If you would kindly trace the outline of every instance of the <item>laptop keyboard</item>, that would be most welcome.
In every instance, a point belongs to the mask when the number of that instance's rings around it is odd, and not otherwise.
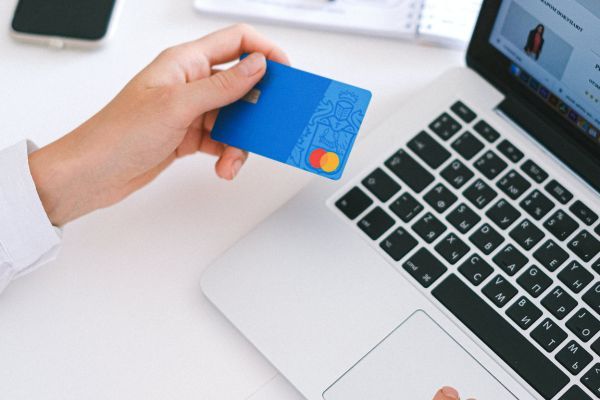
[[[545,399],[571,400],[600,399],[600,228],[597,212],[578,199],[561,183],[549,177],[548,173],[462,102],[458,101],[422,131],[344,194],[336,199],[335,207],[382,249],[384,253],[471,331]]]

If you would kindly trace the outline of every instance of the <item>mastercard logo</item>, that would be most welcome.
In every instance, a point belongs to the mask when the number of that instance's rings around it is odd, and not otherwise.
[[[339,168],[340,162],[339,156],[333,152],[329,152],[321,148],[319,148],[312,151],[309,157],[309,162],[312,167],[323,171],[329,173],[333,172]]]

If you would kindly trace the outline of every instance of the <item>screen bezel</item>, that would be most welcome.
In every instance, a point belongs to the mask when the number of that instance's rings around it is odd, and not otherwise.
[[[476,71],[505,95],[507,102],[515,102],[525,107],[532,119],[542,119],[546,122],[545,127],[551,126],[551,132],[537,132],[528,131],[536,139],[570,167],[578,173],[600,192],[600,143],[596,142],[549,107],[541,98],[512,76],[509,71],[513,62],[491,44],[490,39],[495,22],[502,0],[484,0],[477,24],[467,52],[467,65]],[[529,118],[525,114],[522,118]],[[532,122],[529,126],[535,126]],[[593,170],[589,171],[590,165]]]
[[[33,23],[36,18],[45,17],[42,15],[29,15],[24,11],[26,8],[25,3],[29,0],[19,0],[16,6],[11,23],[11,28],[14,33],[22,35],[28,35],[40,37],[51,37],[69,39],[76,41],[93,42],[101,42],[108,36],[116,9],[118,0],[107,0],[102,4],[98,4],[99,9],[94,12],[94,18],[98,18],[97,23],[92,29],[88,28],[84,30],[80,27],[76,26],[56,26],[51,29],[45,29],[41,26]],[[44,24],[51,18],[46,18]]]

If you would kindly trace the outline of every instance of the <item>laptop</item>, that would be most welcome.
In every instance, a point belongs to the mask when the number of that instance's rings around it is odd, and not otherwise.
[[[596,0],[485,0],[467,55],[467,68],[451,69],[382,124],[357,148],[341,182],[317,179],[214,262],[202,278],[202,289],[207,297],[306,399],[312,400],[429,399],[442,385],[454,385],[464,397],[485,400],[587,400],[600,398],[600,3]]]

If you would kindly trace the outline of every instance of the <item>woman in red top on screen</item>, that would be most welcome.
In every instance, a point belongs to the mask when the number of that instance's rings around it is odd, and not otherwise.
[[[543,37],[545,29],[544,25],[539,24],[534,30],[530,31],[528,37],[526,45],[524,49],[527,54],[528,55],[536,60],[539,59],[540,54],[542,50],[544,43],[544,39]]]

